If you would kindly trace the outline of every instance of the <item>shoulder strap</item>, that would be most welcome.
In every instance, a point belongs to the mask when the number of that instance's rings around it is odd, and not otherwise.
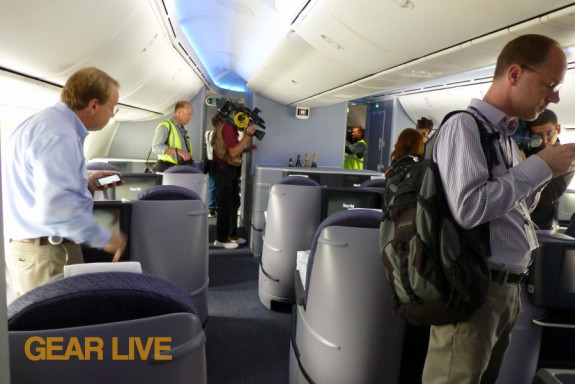
[[[477,125],[480,135],[480,141],[487,163],[489,175],[489,180],[493,180],[493,175],[492,171],[494,166],[500,164],[495,147],[495,141],[499,140],[500,136],[500,132],[489,132],[485,127],[482,121],[477,118],[474,114],[466,110],[456,110],[447,114],[443,119],[434,137],[438,134],[439,130],[449,118],[458,113],[466,113],[473,117]]]

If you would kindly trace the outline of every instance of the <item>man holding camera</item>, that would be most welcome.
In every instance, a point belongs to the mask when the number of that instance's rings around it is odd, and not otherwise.
[[[247,241],[237,236],[238,211],[240,204],[239,170],[242,163],[242,153],[256,148],[252,146],[245,149],[247,143],[254,134],[256,130],[255,126],[250,124],[245,129],[244,134],[240,140],[237,126],[223,120],[219,113],[212,118],[213,131],[211,143],[213,148],[213,160],[211,168],[214,175],[218,200],[218,211],[216,227],[217,236],[213,246],[229,249],[234,249]]]
[[[573,178],[574,174],[573,171],[553,178],[542,191],[537,205],[531,213],[531,220],[541,229],[551,229],[553,226],[553,220],[559,199]],[[535,120],[528,122],[530,138],[541,137],[541,144],[537,147],[526,150],[526,156],[532,155],[548,147],[556,145],[559,141],[558,136],[561,131],[561,126],[558,122],[556,114],[549,109],[545,109]]]

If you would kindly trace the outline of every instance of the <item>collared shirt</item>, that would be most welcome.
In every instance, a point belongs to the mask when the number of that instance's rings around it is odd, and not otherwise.
[[[166,144],[168,140],[169,136],[169,123],[171,122],[176,129],[176,132],[179,137],[180,143],[182,143],[183,147],[177,149],[185,149],[189,153],[191,153],[191,143],[189,143],[185,128],[172,119],[161,122],[156,128],[155,133],[152,145],[153,152],[159,155],[163,155],[168,150],[169,146]],[[175,154],[171,156],[175,158]]]
[[[76,114],[61,101],[29,118],[9,133],[7,141],[2,149],[2,173],[4,193],[4,229],[5,237],[19,240],[54,235],[64,237],[78,243],[87,243],[95,247],[103,248],[110,240],[112,235],[92,218],[93,202],[88,186],[88,180],[83,147],[88,132]]]
[[[433,151],[433,158],[438,164],[449,206],[456,221],[464,228],[468,229],[490,221],[490,237],[492,256],[488,260],[490,268],[517,273],[525,271],[531,261],[531,252],[524,224],[530,221],[529,210],[536,204],[539,191],[551,177],[552,171],[539,156],[532,156],[523,161],[518,147],[510,137],[516,129],[506,114],[484,101],[473,99],[468,110],[476,115],[484,124],[487,130],[500,133],[500,139],[495,145],[495,151],[499,160],[499,165],[493,165],[493,180],[489,181],[489,175],[484,153],[481,146],[479,132],[473,117],[466,114],[458,114],[449,119],[440,130]]]

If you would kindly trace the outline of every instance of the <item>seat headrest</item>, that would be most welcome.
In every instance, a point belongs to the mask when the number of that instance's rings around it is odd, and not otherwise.
[[[179,165],[168,168],[162,172],[164,173],[202,173],[203,175],[203,171],[193,166],[187,165]]]
[[[135,200],[201,200],[201,197],[195,192],[187,188],[181,186],[173,185],[157,185],[141,192],[137,196]]]
[[[90,162],[86,164],[87,169],[93,171],[99,170],[118,171],[118,169],[113,165],[106,162]]]
[[[127,261],[125,262],[100,262],[84,263],[65,265],[63,273],[64,278],[82,274],[106,272],[123,272],[142,273],[141,262]]]
[[[308,186],[319,186],[319,184],[314,180],[304,176],[293,175],[291,176],[287,176],[281,179],[277,184],[299,185]]]
[[[305,285],[306,289],[306,297],[308,291],[315,253],[316,251],[319,238],[323,229],[330,226],[337,226],[361,228],[370,228],[379,229],[384,214],[379,210],[369,209],[351,209],[334,213],[323,220],[315,232],[310,249],[310,255],[307,268],[307,273]]]
[[[125,272],[102,272],[74,276],[46,283],[20,296],[8,306],[8,327],[10,331],[42,330],[75,327],[124,321],[182,312],[197,313],[192,298],[185,290],[166,280],[149,275]]]
[[[385,188],[386,184],[386,179],[384,178],[377,178],[373,179],[370,179],[365,181],[360,184],[360,187],[374,187]]]

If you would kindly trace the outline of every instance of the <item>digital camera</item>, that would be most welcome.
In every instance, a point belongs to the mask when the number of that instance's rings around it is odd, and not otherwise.
[[[229,100],[222,100],[222,105],[219,107],[218,114],[221,119],[234,125],[239,129],[244,129],[251,123],[258,126],[263,129],[266,129],[264,120],[260,117],[261,111],[257,107],[252,110]],[[266,132],[259,130],[255,130],[254,135],[261,142]]]

